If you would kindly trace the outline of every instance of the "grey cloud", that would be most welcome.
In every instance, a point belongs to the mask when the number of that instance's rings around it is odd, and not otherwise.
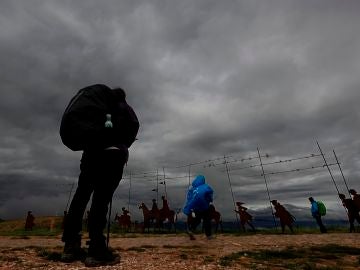
[[[0,141],[1,199],[0,217],[23,215],[21,204],[39,206],[41,200],[50,200],[55,208],[42,208],[42,213],[51,214],[63,209],[68,194],[54,188],[57,184],[74,182],[78,176],[80,152],[73,153],[62,145],[58,132],[62,114],[71,97],[82,87],[96,82],[126,88],[129,102],[138,114],[141,124],[138,140],[130,150],[130,158],[126,173],[165,170],[167,176],[182,176],[188,174],[188,167],[174,168],[182,165],[229,155],[240,159],[256,155],[257,146],[262,153],[268,153],[272,161],[317,153],[316,139],[320,142],[329,161],[333,162],[332,149],[337,151],[350,187],[356,188],[359,171],[359,141],[358,137],[359,109],[359,30],[358,1],[280,1],[180,1],[155,1],[115,1],[75,3],[71,1],[44,1],[26,2],[2,1],[0,5],[0,58],[2,62],[0,112],[1,137]],[[270,194],[295,207],[307,207],[307,197],[310,192],[330,202],[334,215],[340,211],[332,183],[326,169],[269,176]],[[230,170],[235,199],[244,199],[251,209],[262,209],[268,202],[263,178],[258,176],[261,170],[257,167],[249,170]],[[227,218],[233,216],[231,195],[224,166],[219,158],[217,167],[211,167],[211,162],[191,166],[191,175],[203,173],[214,187],[216,196],[215,204]],[[152,177],[149,181],[142,178],[134,180],[130,205],[135,209],[140,201],[151,201],[156,178]],[[179,178],[168,182],[169,200],[176,209],[182,206],[189,179]],[[128,183],[125,177],[117,191],[118,209],[127,204]],[[311,166],[313,162],[300,162],[292,168]],[[251,163],[241,162],[234,163],[229,167],[258,163],[254,159]],[[333,170],[340,185],[342,178],[334,166]],[[284,170],[284,167],[269,166],[266,170]]]

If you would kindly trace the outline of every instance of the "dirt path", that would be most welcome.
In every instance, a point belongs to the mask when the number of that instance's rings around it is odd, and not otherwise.
[[[127,238],[112,236],[110,243],[121,255],[121,264],[114,266],[101,267],[96,269],[220,269],[306,269],[306,263],[311,267],[307,269],[319,269],[323,266],[332,267],[337,266],[333,269],[360,269],[360,234],[338,233],[328,234],[265,235],[260,234],[235,236],[231,235],[217,235],[213,240],[208,240],[202,235],[197,235],[196,241],[190,241],[185,234],[175,235],[135,235],[131,238]],[[0,269],[86,269],[81,262],[66,264],[52,259],[48,255],[61,253],[62,245],[59,237],[31,237],[27,239],[22,239],[11,237],[0,237]],[[249,256],[254,252],[261,250],[282,252],[289,250],[301,259],[294,257],[287,258],[286,262],[278,262],[276,258],[270,257],[259,258]],[[321,251],[319,260],[309,253],[310,259],[303,258],[304,250],[316,247],[322,247],[327,245],[336,246],[336,251]],[[345,247],[351,247],[359,250],[352,250],[347,254],[340,251]],[[297,250],[301,250],[301,254],[293,252]],[[327,260],[326,257],[332,256],[332,260]],[[286,253],[280,253],[276,256],[282,256]]]

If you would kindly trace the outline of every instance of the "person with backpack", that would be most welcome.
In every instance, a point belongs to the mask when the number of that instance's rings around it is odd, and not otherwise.
[[[61,138],[64,144],[74,151],[83,150],[80,167],[80,172],[77,188],[70,205],[65,222],[62,240],[65,244],[61,259],[65,262],[71,262],[77,260],[84,260],[85,266],[91,267],[114,264],[120,262],[120,256],[110,250],[103,232],[106,226],[108,207],[111,203],[113,194],[118,186],[123,174],[123,169],[128,160],[129,153],[128,149],[135,140],[139,127],[139,123],[136,115],[131,106],[127,104],[125,91],[120,88],[111,89],[105,85],[99,84],[82,88],[70,102],[63,116],[60,129]],[[82,217],[92,194],[92,200],[88,218],[89,246],[87,255],[81,247]]]
[[[359,211],[354,202],[351,198],[345,198],[347,197],[343,194],[341,194],[339,193],[338,195],[341,200],[343,205],[347,210],[348,217],[350,225],[350,230],[349,228],[350,233],[355,232],[355,228],[354,223],[356,219],[359,224],[360,224],[360,218]]]
[[[349,192],[351,194],[352,198],[353,201],[358,210],[359,212],[360,210],[360,194],[358,194],[356,190],[352,189],[350,189]]]
[[[313,197],[310,197],[308,198],[311,204],[311,213],[313,217],[316,221],[320,229],[321,234],[322,233],[326,233],[327,231],[326,227],[323,224],[321,216],[325,215],[326,211],[325,205],[321,202],[319,201],[315,201]]]
[[[275,211],[274,215],[280,219],[280,223],[282,231],[283,234],[285,231],[285,226],[288,226],[291,232],[293,233],[293,223],[295,222],[295,218],[291,213],[287,211],[285,207],[282,205],[276,200],[272,200],[271,202],[275,209]]]
[[[211,226],[211,218],[210,205],[213,201],[213,190],[205,181],[205,177],[202,175],[198,175],[194,179],[190,188],[187,193],[187,197],[185,205],[183,209],[183,213],[188,217],[187,219],[188,233],[191,240],[195,240],[193,233],[198,225],[202,222],[200,221],[203,220],[203,226],[206,236],[209,241],[212,237]]]

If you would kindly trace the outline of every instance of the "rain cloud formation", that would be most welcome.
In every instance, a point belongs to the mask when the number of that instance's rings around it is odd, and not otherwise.
[[[347,219],[337,195],[338,190],[348,196],[344,180],[349,187],[360,191],[360,137],[359,131],[360,109],[360,1],[310,0],[195,1],[145,0],[66,1],[42,0],[20,1],[5,0],[0,2],[0,60],[2,64],[0,79],[0,219],[23,218],[29,209],[36,215],[61,215],[76,187],[81,152],[72,152],[62,144],[59,134],[61,117],[69,101],[78,90],[88,85],[102,83],[112,87],[120,86],[126,90],[129,102],[137,113],[141,124],[138,139],[130,149],[130,157],[124,176],[114,196],[114,213],[124,207],[129,207],[132,215],[140,220],[141,214],[137,206],[143,201],[150,207],[151,199],[166,194],[171,208],[182,208],[189,182],[197,174],[203,174],[216,193],[214,203],[225,219],[234,219],[234,201],[243,201],[253,214],[271,215],[269,199],[276,199],[289,207],[295,216],[310,218],[308,196],[325,201],[330,218]],[[332,175],[332,179],[317,146],[318,140]],[[340,161],[337,165],[333,149]]]

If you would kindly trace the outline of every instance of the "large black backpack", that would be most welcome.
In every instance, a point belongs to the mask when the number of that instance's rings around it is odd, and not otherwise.
[[[102,84],[96,84],[82,89],[71,99],[63,115],[60,128],[60,135],[63,142],[67,147],[74,151],[83,150],[91,150],[102,149],[119,144],[123,144],[129,147],[135,140],[139,127],[139,123],[136,115],[132,108],[127,104],[125,100],[118,100],[112,89]],[[105,128],[106,114],[111,114],[111,120],[113,124],[112,128]]]

